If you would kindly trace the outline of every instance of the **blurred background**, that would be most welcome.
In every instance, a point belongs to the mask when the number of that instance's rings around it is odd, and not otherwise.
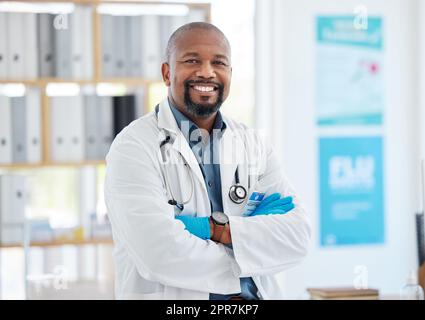
[[[281,275],[287,299],[308,299],[306,288],[315,287],[337,287],[376,288],[383,297],[398,297],[410,273],[421,280],[419,268],[424,262],[423,186],[425,145],[425,0],[216,0],[204,1],[80,0],[40,1],[0,1],[0,299],[113,299],[113,242],[103,195],[105,168],[104,158],[115,135],[131,121],[151,111],[167,94],[159,74],[168,36],[180,25],[193,21],[209,21],[218,26],[228,37],[232,47],[233,76],[230,96],[222,109],[225,114],[263,132],[273,144],[285,172],[304,202],[313,224],[313,236],[310,252],[305,262]]]

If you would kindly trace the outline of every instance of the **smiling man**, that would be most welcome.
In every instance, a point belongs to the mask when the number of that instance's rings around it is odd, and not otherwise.
[[[306,255],[310,237],[310,228],[307,216],[298,198],[282,172],[272,148],[245,126],[223,116],[219,110],[229,94],[232,73],[230,44],[224,34],[214,25],[206,23],[191,23],[178,28],[169,39],[165,60],[161,69],[164,82],[168,89],[168,97],[155,107],[155,111],[133,122],[116,137],[107,156],[107,170],[105,188],[105,198],[112,226],[115,245],[116,298],[165,299],[239,299],[250,300],[283,298],[284,292],[278,277],[279,273],[301,262]],[[244,209],[248,201],[259,198],[259,194],[266,194],[265,199],[247,214]]]
[[[231,78],[231,57],[230,46],[224,34],[217,28],[210,24],[194,23],[181,28],[172,35],[167,47],[167,62],[162,65],[162,73],[165,84],[169,87],[169,98],[174,107],[186,116],[201,128],[210,131],[215,120],[216,114],[227,97],[229,93]]]

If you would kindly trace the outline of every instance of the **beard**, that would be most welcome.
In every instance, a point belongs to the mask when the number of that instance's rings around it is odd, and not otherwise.
[[[210,82],[212,84],[219,87],[217,88],[218,94],[217,99],[215,103],[195,103],[192,99],[189,92],[190,90],[190,86],[197,83],[207,84],[208,82],[202,81],[191,81],[189,80],[184,82],[184,88],[185,86],[184,95],[184,100],[186,108],[188,112],[196,117],[206,118],[218,111],[223,103],[224,87],[222,84],[214,83]]]

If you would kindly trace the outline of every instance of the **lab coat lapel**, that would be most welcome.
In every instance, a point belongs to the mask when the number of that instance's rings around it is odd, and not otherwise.
[[[195,157],[186,139],[183,134],[179,129],[168,103],[168,99],[166,99],[161,102],[159,109],[158,116],[158,127],[167,131],[173,134],[174,141],[172,145],[173,149],[180,153],[190,167],[190,168],[201,184],[206,192],[205,182],[200,168],[198,162]]]
[[[244,180],[242,175],[245,171],[243,168],[245,161],[245,147],[242,138],[234,131],[231,128],[227,127],[221,139],[220,158],[220,171],[222,188],[223,208],[224,212],[232,215],[235,209],[240,207],[240,205],[233,206],[229,197],[229,192],[230,188],[235,182],[235,173],[238,166],[239,166],[239,177],[240,181]]]
[[[179,131],[176,136],[173,145],[172,145],[175,150],[180,153],[182,157],[183,157],[190,167],[190,168],[194,174],[199,180],[202,186],[204,187],[205,191],[206,191],[205,181],[198,162],[195,157],[186,139],[180,131]]]

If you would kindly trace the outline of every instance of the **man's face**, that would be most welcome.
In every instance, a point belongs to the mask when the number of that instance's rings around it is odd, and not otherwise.
[[[187,112],[196,117],[207,117],[215,113],[228,96],[231,79],[231,71],[230,50],[226,42],[221,35],[214,31],[209,31],[201,29],[188,31],[180,37],[177,41],[168,63],[164,63],[162,67],[162,73],[165,84],[169,87],[169,95],[173,102],[179,109]]]

